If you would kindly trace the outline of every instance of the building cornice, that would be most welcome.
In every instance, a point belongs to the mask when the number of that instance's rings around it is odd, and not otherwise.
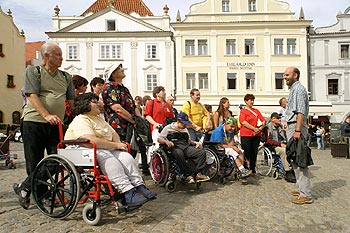
[[[320,33],[310,34],[310,39],[333,38],[340,38],[345,37],[349,38],[350,36],[350,31],[345,31],[347,32],[334,32],[324,33]]]
[[[141,38],[147,37],[148,38],[171,37],[173,33],[169,31],[168,31],[141,31],[137,32],[44,32],[51,38],[128,38],[132,37]]]

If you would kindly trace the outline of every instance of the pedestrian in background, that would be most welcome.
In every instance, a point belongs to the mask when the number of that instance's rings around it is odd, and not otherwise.
[[[104,79],[103,79],[99,77],[96,77],[92,79],[90,83],[91,91],[93,93],[99,96],[99,101],[101,102],[99,106],[100,106],[100,112],[99,116],[103,119],[106,120],[105,112],[104,107],[102,96],[103,86],[105,82]]]
[[[300,76],[300,71],[295,67],[288,67],[284,73],[284,78],[290,90],[286,112],[286,122],[285,126],[288,143],[288,145],[290,140],[298,141],[302,140],[306,140],[307,134],[308,132],[307,119],[309,112],[309,104],[307,91],[305,87],[301,84],[299,80]],[[306,167],[302,167],[294,161],[292,161],[292,166],[295,172],[296,180],[296,186],[297,190],[290,193],[294,196],[297,196],[297,198],[293,199],[291,203],[300,204],[312,203],[313,201],[311,193],[311,189],[309,169],[308,166],[313,164],[312,159],[306,163]],[[305,154],[297,150],[296,155],[301,159],[307,159]],[[306,141],[301,147],[307,147]],[[290,149],[287,145],[287,155]]]

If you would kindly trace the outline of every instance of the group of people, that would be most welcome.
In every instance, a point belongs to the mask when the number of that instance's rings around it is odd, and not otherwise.
[[[139,206],[148,201],[156,198],[156,194],[146,187],[134,160],[138,149],[141,155],[143,173],[147,175],[148,167],[146,145],[138,143],[137,148],[128,153],[124,141],[130,141],[130,129],[135,123],[135,117],[140,117],[149,122],[153,141],[155,148],[161,143],[171,149],[178,162],[186,181],[190,183],[210,180],[209,177],[203,174],[202,170],[206,162],[206,155],[201,146],[203,139],[220,142],[227,155],[233,157],[242,176],[256,176],[255,166],[258,147],[266,125],[265,119],[258,109],[254,108],[254,95],[248,94],[244,96],[245,107],[240,110],[239,122],[233,117],[228,98],[222,98],[216,111],[212,113],[210,105],[201,105],[200,100],[200,92],[197,88],[190,91],[190,101],[185,101],[179,113],[174,107],[174,99],[171,95],[166,99],[166,89],[160,85],[153,89],[153,99],[149,97],[133,97],[127,87],[122,84],[125,75],[122,64],[112,66],[106,71],[107,79],[106,83],[102,78],[94,78],[91,82],[91,92],[86,93],[88,83],[85,78],[78,76],[72,77],[67,73],[58,69],[62,63],[62,51],[56,43],[45,43],[41,49],[43,64],[38,67],[27,67],[24,77],[24,92],[28,101],[23,112],[23,138],[27,177],[21,184],[14,184],[13,188],[23,208],[28,209],[30,204],[31,182],[33,171],[44,155],[46,149],[47,154],[56,154],[59,137],[57,123],[67,118],[69,124],[64,139],[74,139],[81,138],[88,139],[97,145],[97,159],[103,173],[108,176],[112,184],[119,192],[124,194],[126,203],[131,206]],[[288,67],[283,75],[290,90],[287,107],[284,114],[272,114],[277,120],[286,119],[283,128],[286,135],[282,142],[274,130],[280,126],[271,121],[272,136],[268,138],[279,141],[277,147],[285,148],[285,139],[298,141],[307,135],[308,100],[306,91],[299,81],[300,71],[294,67]],[[299,196],[292,203],[303,204],[312,202],[308,167],[302,167],[294,161],[290,162],[295,171],[298,189],[291,194]],[[238,129],[240,123],[241,150],[235,145],[234,136]],[[189,166],[186,160],[192,160],[195,166]],[[244,164],[244,156],[248,159],[249,164]]]

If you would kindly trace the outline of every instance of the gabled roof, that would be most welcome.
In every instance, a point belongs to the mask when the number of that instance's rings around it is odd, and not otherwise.
[[[134,12],[140,15],[141,16],[153,16],[153,14],[150,10],[145,4],[142,0],[115,0],[113,5],[115,9],[124,13],[127,14]],[[85,16],[91,12],[93,13],[97,13],[97,12],[102,10],[109,6],[109,0],[98,0],[92,4],[85,12],[83,12],[81,16]]]
[[[41,47],[45,42],[46,41],[41,41],[37,42],[27,42],[25,43],[25,47],[26,51],[25,52],[26,62],[26,66],[29,65],[31,65],[31,62],[33,58],[36,58],[36,51],[40,51]]]

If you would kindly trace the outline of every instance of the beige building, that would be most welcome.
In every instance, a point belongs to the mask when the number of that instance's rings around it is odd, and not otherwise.
[[[23,75],[25,68],[25,38],[23,30],[20,32],[14,23],[11,11],[9,10],[6,15],[0,7],[0,26],[1,30],[0,37],[0,91],[1,95],[0,108],[0,123],[19,124],[21,111],[22,111],[22,104],[21,89],[23,86]]]
[[[303,11],[301,10],[299,18],[292,12],[288,3],[280,1],[270,0],[207,0],[190,6],[190,11],[182,22],[178,15],[177,22],[173,23],[176,51],[176,88],[177,106],[182,105],[184,101],[189,100],[189,93],[192,88],[198,88],[201,92],[201,102],[217,106],[221,97],[228,97],[232,105],[243,103],[244,94],[251,93],[256,97],[255,104],[262,112],[269,113],[275,110],[281,97],[288,96],[289,91],[283,79],[283,72],[287,66],[297,66],[301,72],[300,82],[308,88],[307,31],[312,21],[304,19]],[[232,108],[236,114],[239,108]]]

